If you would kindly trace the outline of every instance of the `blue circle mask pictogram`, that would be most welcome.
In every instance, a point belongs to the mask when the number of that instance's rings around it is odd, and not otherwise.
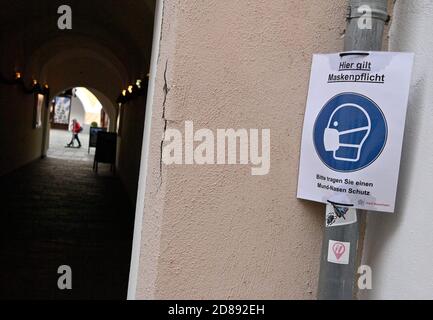
[[[371,164],[379,157],[385,146],[387,138],[387,125],[386,120],[380,108],[370,99],[362,95],[355,93],[343,93],[334,97],[326,103],[320,112],[315,122],[313,135],[314,145],[317,153],[319,157],[326,166],[333,170],[341,172],[351,172],[363,169]]]

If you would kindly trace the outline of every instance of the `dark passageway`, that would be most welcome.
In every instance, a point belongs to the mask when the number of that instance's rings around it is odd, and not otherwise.
[[[0,1],[0,100],[0,299],[126,299],[127,295],[135,210],[140,169],[146,108],[147,86],[152,48],[155,0],[95,0],[89,1],[71,0],[66,4],[60,0],[39,1],[35,0]],[[90,126],[103,127],[111,138],[109,148],[100,143],[99,151],[112,165],[115,176],[102,164],[98,176],[92,171],[93,157],[97,148],[94,139],[94,150],[88,154]],[[80,96],[74,88],[85,88],[100,105],[98,112],[79,113],[71,101]],[[63,148],[71,138],[70,126],[75,118],[79,119],[84,130],[79,133],[83,143],[83,149]],[[58,268],[64,265],[72,268],[72,290],[59,290],[58,285]],[[59,139],[49,133],[53,130],[63,130]],[[58,96],[65,98],[61,108],[55,103]],[[51,147],[57,145],[61,146],[56,150]]]
[[[126,299],[130,259],[133,223],[133,209],[118,179],[110,174],[105,168],[96,176],[92,171],[92,163],[60,160],[48,158],[33,163],[8,175],[0,177],[1,206],[0,217],[1,224],[0,243],[0,298],[5,299],[23,298],[32,299],[69,299]],[[69,265],[72,269],[72,280],[73,290],[59,291],[57,284],[58,277],[57,270],[60,265]]]

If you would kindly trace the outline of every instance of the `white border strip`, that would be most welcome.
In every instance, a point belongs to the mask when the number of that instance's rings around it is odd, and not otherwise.
[[[163,3],[164,0],[157,0],[156,4],[152,50],[150,72],[146,106],[144,131],[142,151],[139,178],[136,209],[131,261],[129,278],[128,293],[127,300],[136,300],[136,295],[138,276],[141,241],[142,224],[144,211],[144,205],[146,188],[146,184],[148,168],[149,153],[151,126],[152,112],[158,61],[161,31],[162,27]]]

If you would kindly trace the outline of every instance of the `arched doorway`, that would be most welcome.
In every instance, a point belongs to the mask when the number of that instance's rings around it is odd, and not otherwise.
[[[93,92],[87,88],[84,87],[68,88],[62,92],[55,95],[50,103],[49,110],[50,115],[49,120],[50,125],[49,146],[46,156],[58,159],[86,161],[93,161],[95,153],[95,146],[94,141],[90,139],[90,128],[97,128],[108,132],[112,128],[110,119],[115,117],[114,108],[109,100],[106,96],[99,92],[97,94],[105,100],[104,105]],[[73,119],[82,127],[82,131],[78,134],[77,139],[72,139],[72,133]]]

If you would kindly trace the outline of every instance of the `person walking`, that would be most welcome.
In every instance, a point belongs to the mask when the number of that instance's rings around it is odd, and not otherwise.
[[[79,134],[83,129],[77,120],[78,119],[73,119],[71,127],[72,134],[72,138],[69,144],[67,144],[67,147],[74,147],[74,140],[77,140],[78,144],[78,148],[81,148],[81,143],[79,139]]]

